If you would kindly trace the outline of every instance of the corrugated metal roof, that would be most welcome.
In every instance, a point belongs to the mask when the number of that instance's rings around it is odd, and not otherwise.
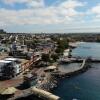
[[[0,88],[0,94],[7,89],[8,88]]]
[[[2,96],[3,95],[10,94],[14,94],[17,90],[17,89],[13,87],[10,87],[6,88],[6,89],[1,91]]]
[[[0,63],[11,63],[12,61],[0,60]]]
[[[48,66],[46,69],[46,70],[55,69],[58,67],[54,66]]]
[[[6,61],[15,61],[20,59],[14,58],[5,58]]]

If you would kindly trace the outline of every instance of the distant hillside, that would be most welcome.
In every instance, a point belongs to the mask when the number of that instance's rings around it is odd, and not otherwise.
[[[2,29],[0,29],[0,34],[5,34],[6,32]]]

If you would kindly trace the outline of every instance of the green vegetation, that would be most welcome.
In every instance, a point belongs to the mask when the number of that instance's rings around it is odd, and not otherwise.
[[[56,62],[59,57],[58,54],[51,54],[53,55],[47,54],[42,54],[42,61],[44,61],[44,62],[52,64],[52,63]]]
[[[5,34],[6,32],[5,33],[3,29],[0,29],[0,34]]]
[[[58,44],[56,51],[54,52],[59,53],[61,53],[62,54],[64,50],[68,48],[68,40],[66,39],[61,39],[60,41],[60,38],[57,42],[57,46]]]
[[[57,54],[52,54],[51,57],[53,61],[54,62],[58,61],[56,60],[60,58],[59,57]]]
[[[50,62],[50,55],[48,54],[42,54],[42,61],[46,62]]]

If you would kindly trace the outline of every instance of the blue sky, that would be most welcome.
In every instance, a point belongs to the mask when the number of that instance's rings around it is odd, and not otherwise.
[[[62,32],[66,33],[73,32],[100,32],[100,0],[0,0],[0,28],[2,28],[9,32],[49,32],[53,33],[54,32],[58,32],[62,33]]]

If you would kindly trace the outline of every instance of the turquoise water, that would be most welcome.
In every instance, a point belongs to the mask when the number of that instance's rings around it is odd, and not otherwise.
[[[73,63],[71,64],[67,64],[67,66],[66,68],[66,64],[60,65],[59,66],[59,70],[62,72],[66,72],[64,73],[69,72],[79,69],[81,65],[81,63]]]
[[[54,94],[58,95],[59,96],[64,100],[71,100],[75,99],[80,100],[100,100],[100,65],[99,63],[97,64],[91,64],[92,68],[91,68],[87,71],[83,73],[76,76],[70,78],[62,79],[59,83],[58,87],[54,90]],[[84,57],[90,56],[96,58],[100,58],[100,44],[98,43],[84,43],[80,44],[78,48],[74,49],[72,53],[73,53],[73,56],[77,56]],[[64,65],[64,67],[67,67],[67,65]]]
[[[88,43],[82,42],[79,46],[72,51],[72,55],[76,57],[78,56],[81,57],[88,57],[86,56],[96,58],[100,59],[100,43]]]

